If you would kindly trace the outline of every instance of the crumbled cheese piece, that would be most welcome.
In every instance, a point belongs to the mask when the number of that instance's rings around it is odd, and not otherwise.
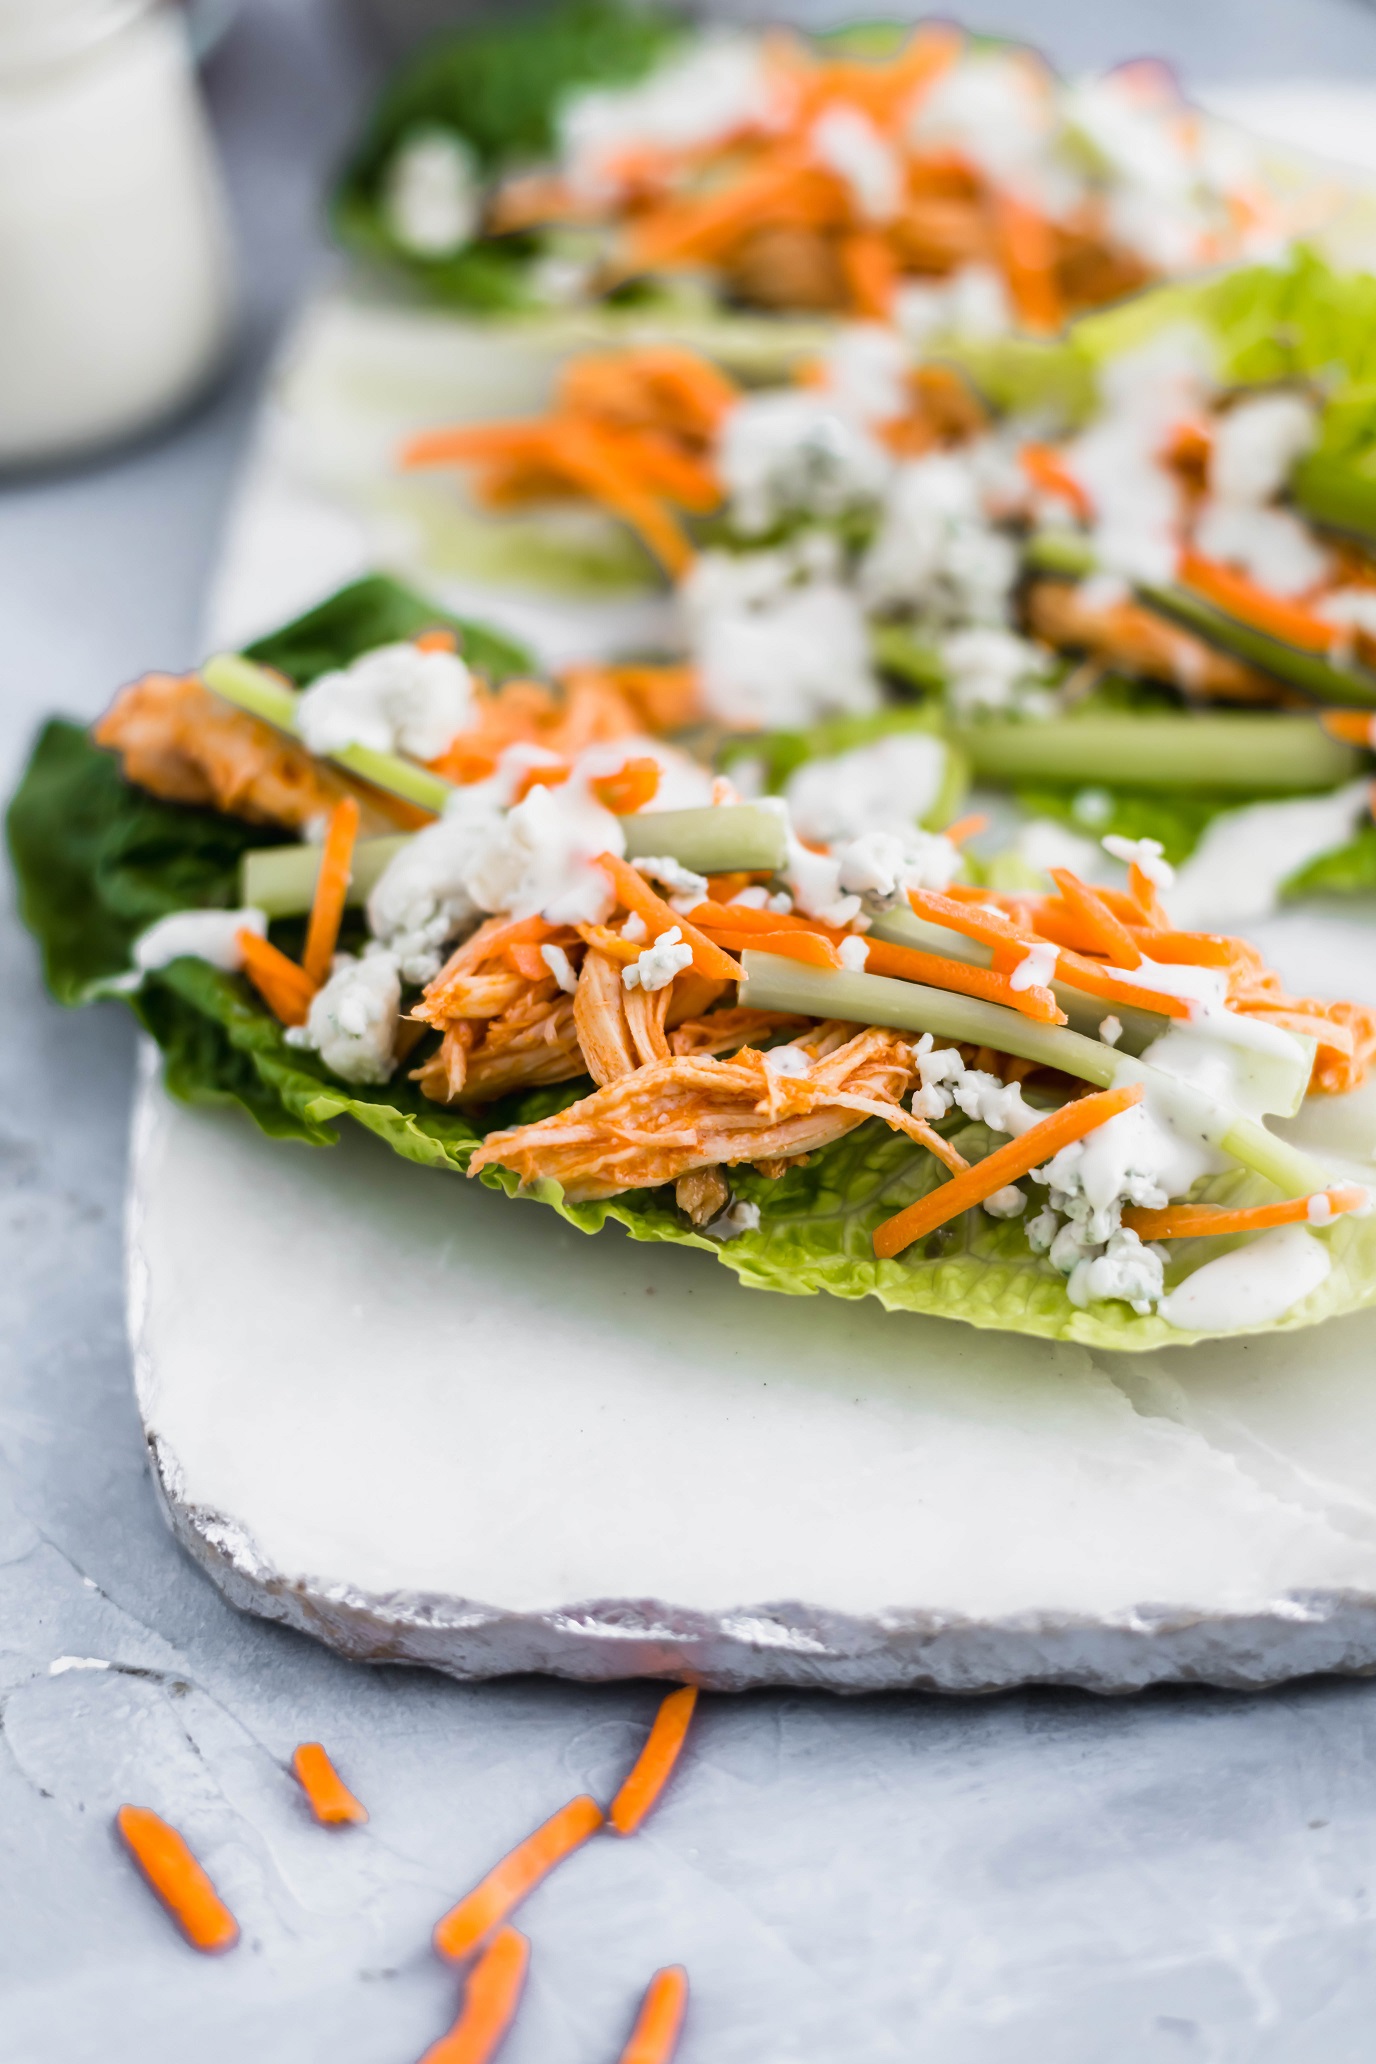
[[[1046,987],[1053,980],[1058,960],[1058,947],[1048,942],[1038,942],[1029,948],[1024,957],[1013,970],[1009,978],[1011,989],[1021,991],[1036,987]]]
[[[540,946],[541,957],[562,991],[571,995],[577,991],[578,979],[566,951],[558,945],[546,943]]]
[[[771,124],[779,90],[760,38],[726,30],[703,33],[683,42],[645,77],[631,84],[573,90],[562,99],[559,115],[559,137],[566,176],[575,193],[602,202],[617,194],[624,182],[623,166],[637,160],[648,140],[664,152],[692,151],[725,139],[741,129]]]
[[[679,914],[686,915],[708,897],[708,877],[688,869],[671,856],[644,856],[634,858],[632,864],[638,872],[668,890],[671,905]]]
[[[894,296],[893,317],[898,330],[911,346],[924,347],[940,336],[949,336],[988,341],[1004,335],[1014,326],[1012,309],[1002,275],[992,266],[972,262],[939,281],[904,280]]]
[[[466,873],[500,827],[500,810],[490,782],[457,790],[444,815],[409,839],[388,864],[367,899],[369,932],[394,953],[403,981],[420,985],[432,979],[441,967],[442,949],[480,914],[466,886]]]
[[[633,943],[638,944],[648,938],[648,927],[644,918],[638,912],[631,912],[624,921],[621,928],[621,936]]]
[[[1122,1035],[1123,1027],[1121,1020],[1115,1014],[1110,1014],[1101,1021],[1098,1030],[1099,1039],[1110,1046],[1116,1046]]]
[[[1160,841],[1145,837],[1137,840],[1110,834],[1100,840],[1104,850],[1125,865],[1135,866],[1155,888],[1164,891],[1172,887],[1175,880],[1175,869],[1163,858],[1164,850]]]
[[[1286,487],[1293,465],[1311,449],[1317,436],[1317,419],[1313,403],[1295,391],[1276,391],[1242,399],[1214,419],[1209,470],[1210,494],[1227,503],[1259,505],[1272,501]]]
[[[1050,662],[1037,646],[1009,631],[991,627],[974,627],[953,633],[942,640],[939,652],[948,676],[948,698],[955,713],[965,716],[986,712],[1007,714],[1013,712],[1030,716],[1050,714],[1051,703],[1047,690],[1050,677]]]
[[[863,937],[852,934],[841,941],[838,950],[843,968],[850,972],[862,972],[866,966],[870,947]]]
[[[734,525],[745,534],[760,534],[789,514],[831,519],[879,502],[894,466],[889,454],[861,423],[842,411],[826,393],[781,389],[745,397],[729,411],[718,434],[717,467],[728,496]]]
[[[867,897],[872,905],[887,907],[904,898],[908,890],[917,888],[944,892],[961,868],[960,852],[945,835],[924,832],[914,827],[902,834],[878,830],[838,844],[834,849],[839,865],[838,884],[843,891]]]
[[[161,969],[180,957],[198,958],[226,972],[238,972],[243,966],[243,955],[237,934],[245,929],[262,938],[267,934],[267,918],[261,910],[250,908],[234,910],[193,909],[169,914],[148,927],[134,942],[132,956],[135,970],[141,975]]]
[[[1326,577],[1331,558],[1304,523],[1287,509],[1211,499],[1203,506],[1195,524],[1195,543],[1209,557],[1240,567],[1252,580],[1279,596],[1298,596]]]
[[[847,928],[862,914],[859,895],[842,893],[840,882],[842,861],[833,855],[813,852],[796,838],[790,829],[787,841],[787,857],[783,873],[796,908],[806,915],[839,928]]]
[[[1057,1236],[1060,1222],[1050,1205],[1045,1205],[1034,1217],[1028,1220],[1025,1229],[1029,1244],[1034,1253],[1047,1255]]]
[[[1321,1191],[1313,1194],[1307,1199],[1306,1216],[1308,1223],[1315,1225],[1325,1225],[1331,1222],[1335,1215],[1329,1198],[1326,1192]]]
[[[711,550],[700,555],[678,594],[707,712],[723,723],[744,729],[801,729],[829,714],[869,714],[879,707],[880,693],[871,663],[868,625],[860,597],[844,583],[834,539],[816,533],[782,549],[735,555]]]
[[[401,248],[422,258],[440,258],[451,255],[471,240],[479,224],[481,205],[475,158],[466,141],[453,130],[434,125],[412,131],[395,151],[387,169],[383,206],[392,237]]]
[[[810,759],[794,771],[783,790],[799,838],[828,845],[874,831],[906,833],[936,805],[946,774],[949,753],[944,741],[933,733],[897,732],[842,753]]]
[[[1081,1256],[1070,1271],[1065,1290],[1070,1302],[1079,1308],[1100,1300],[1122,1300],[1141,1316],[1151,1312],[1163,1294],[1163,1262],[1160,1248],[1143,1245],[1137,1233],[1121,1226],[1110,1235],[1100,1254]]]
[[[306,1024],[286,1032],[288,1044],[317,1052],[327,1068],[343,1080],[361,1085],[388,1081],[395,1067],[393,1051],[398,1023],[401,984],[394,957],[374,944],[359,958],[337,955],[332,974],[312,1000]]]
[[[631,963],[622,969],[622,984],[628,989],[640,988],[645,991],[654,992],[666,986],[692,963],[694,949],[682,939],[681,927],[675,926],[664,932]]]
[[[983,1200],[983,1208],[987,1214],[997,1219],[1007,1220],[1020,1216],[1025,1209],[1028,1201],[1026,1194],[1014,1183],[996,1190]]]
[[[895,216],[904,197],[904,178],[901,160],[868,116],[856,107],[840,103],[826,107],[811,128],[810,143],[819,160],[842,178],[859,213],[872,222],[887,222]]]
[[[722,1213],[703,1229],[707,1234],[720,1240],[729,1240],[759,1229],[761,1208],[756,1203],[735,1201]]]
[[[1037,1124],[1045,1114],[1024,1103],[1020,1082],[1004,1083],[996,1076],[984,1070],[966,1068],[954,1085],[955,1102],[968,1118],[988,1126],[992,1130],[1017,1137]]]
[[[908,379],[912,356],[903,338],[885,323],[845,323],[819,362],[819,384],[838,411],[868,426],[881,425],[905,414],[911,401]]]
[[[422,649],[412,643],[400,642],[374,648],[345,668],[333,670],[317,678],[298,699],[295,712],[298,731],[311,752],[328,755],[356,745],[382,752],[406,754],[424,762],[437,758],[471,719],[472,681],[468,668],[454,652]]]
[[[567,781],[557,786],[539,785],[505,815],[464,875],[464,887],[479,909],[519,919],[540,914],[552,923],[603,922],[614,906],[614,893],[604,872],[593,863],[602,852],[622,855],[625,841],[621,822],[592,796],[581,762]]]
[[[998,465],[993,439],[957,451],[932,453],[897,467],[887,494],[878,529],[859,569],[860,588],[872,609],[910,609],[931,625],[1006,625],[1020,564],[1016,543],[992,527],[984,510],[991,464]]]
[[[770,1072],[784,1078],[801,1079],[811,1073],[811,1062],[806,1053],[796,1045],[787,1044],[764,1050],[762,1057],[765,1068]]]

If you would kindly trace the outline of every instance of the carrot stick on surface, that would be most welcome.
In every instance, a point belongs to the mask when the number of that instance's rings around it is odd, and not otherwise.
[[[1040,492],[1066,503],[1080,520],[1087,523],[1091,521],[1094,513],[1090,498],[1083,486],[1069,470],[1060,454],[1051,446],[1035,442],[1024,445],[1018,453],[1019,462],[1031,485]]]
[[[840,243],[840,266],[855,317],[884,323],[890,319],[898,278],[898,265],[888,240],[876,229],[862,229],[845,236]]]
[[[1331,735],[1342,741],[1367,750],[1376,750],[1376,716],[1364,711],[1352,710],[1325,711],[1321,719],[1322,726]]]
[[[1141,1100],[1143,1093],[1141,1083],[1096,1092],[1073,1100],[1022,1134],[881,1224],[873,1236],[874,1251],[880,1259],[893,1258],[912,1243],[1050,1159],[1057,1152]]]
[[[292,1769],[305,1794],[315,1818],[324,1825],[364,1824],[369,1820],[368,1811],[343,1782],[323,1746],[317,1742],[299,1744],[292,1757]]]
[[[669,2064],[676,2050],[686,2011],[689,1992],[687,1974],[682,1966],[669,1966],[655,1973],[644,1995],[631,2035],[618,2060],[618,2064]]]
[[[697,1687],[687,1686],[671,1692],[663,1699],[641,1753],[617,1793],[607,1816],[612,1831],[624,1836],[635,1832],[655,1805],[673,1771],[684,1742],[697,1700]]]
[[[503,1927],[477,1961],[468,1977],[461,2012],[450,2030],[425,2052],[419,2064],[488,2064],[507,2034],[518,2008],[528,1968],[530,1949],[529,1939],[512,1927]]]
[[[693,968],[709,979],[739,981],[741,976],[739,964],[712,942],[692,923],[672,910],[636,869],[618,856],[604,852],[594,861],[609,877],[621,903],[644,920],[652,940],[674,926],[679,926],[684,941],[693,948]]]
[[[1049,335],[1059,330],[1065,315],[1057,276],[1054,229],[1047,217],[1022,199],[1006,192],[995,195],[995,217],[997,238],[1011,297],[1022,326],[1036,334]]]
[[[1065,983],[1107,1001],[1127,1004],[1133,1007],[1165,1016],[1186,1019],[1190,1014],[1189,999],[1163,991],[1159,991],[1132,981],[1131,974],[1112,970],[1100,961],[1063,949],[1059,961],[1059,976]]]
[[[154,1811],[125,1804],[116,1815],[117,1828],[145,1878],[193,1947],[208,1954],[232,1948],[239,1938],[239,1927],[233,1915],[221,1900],[208,1876],[181,1835]]]
[[[1180,556],[1178,576],[1183,585],[1220,610],[1285,643],[1307,652],[1327,653],[1337,641],[1338,628],[1303,605],[1271,592],[1239,571],[1187,549]]]
[[[972,812],[962,816],[946,826],[943,835],[951,844],[958,847],[971,837],[986,829],[989,823],[989,817],[981,812]]]
[[[1050,989],[1037,983],[1021,989],[1013,988],[1009,972],[975,967],[917,949],[871,939],[866,964],[866,972],[919,982],[956,993],[1001,1003],[1032,1019],[1051,1024],[1065,1024],[1066,1018]]]
[[[1048,870],[1073,917],[1092,940],[1091,951],[1102,953],[1117,967],[1129,970],[1139,967],[1144,956],[1127,927],[1097,892],[1067,868],[1052,867]]]
[[[591,1797],[582,1794],[567,1804],[518,1845],[436,1924],[433,1940],[438,1953],[454,1962],[463,1959],[526,1898],[552,1869],[604,1825],[604,1812]]]
[[[245,928],[235,935],[244,959],[244,973],[280,1021],[289,1027],[305,1024],[316,987],[301,968],[267,940]]]
[[[1123,1210],[1122,1223],[1137,1233],[1143,1242],[1257,1231],[1293,1223],[1325,1224],[1339,1216],[1365,1207],[1370,1194],[1362,1185],[1335,1185],[1317,1195],[1326,1199],[1327,1216],[1309,1217],[1314,1197],[1295,1198],[1269,1205],[1235,1210],[1206,1204],[1169,1206],[1159,1209],[1133,1207]]]
[[[302,966],[308,980],[318,989],[328,979],[347,897],[360,816],[359,805],[352,796],[344,796],[330,813],[311,909]]]
[[[446,628],[434,628],[419,634],[414,641],[416,648],[423,652],[457,652],[458,642],[456,632]]]

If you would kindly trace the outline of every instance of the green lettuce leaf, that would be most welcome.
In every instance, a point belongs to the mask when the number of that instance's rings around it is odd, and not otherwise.
[[[529,673],[534,665],[530,653],[516,642],[484,626],[459,618],[387,576],[369,575],[349,585],[286,626],[245,647],[247,656],[281,671],[299,687],[307,685],[321,673],[348,663],[380,644],[410,639],[433,627],[454,630],[465,660],[478,672],[494,682]]]
[[[1181,1343],[1192,1337],[1112,1303],[1080,1311],[1069,1303],[1062,1279],[1029,1249],[1021,1226],[970,1212],[897,1260],[877,1262],[871,1244],[876,1225],[943,1179],[934,1158],[876,1120],[871,1120],[772,1183],[748,1167],[732,1173],[737,1197],[760,1207],[759,1228],[724,1242],[690,1227],[667,1188],[632,1192],[602,1203],[570,1203],[550,1181],[522,1191],[510,1171],[485,1168],[480,1179],[492,1189],[544,1202],[588,1234],[614,1220],[637,1240],[668,1241],[710,1251],[749,1288],[876,1298],[889,1308],[960,1318],[972,1324],[1125,1350]],[[125,783],[115,759],[75,725],[56,720],[45,726],[9,811],[8,830],[22,913],[39,942],[50,989],[64,1003],[87,1001],[127,967],[131,940],[155,918],[188,905],[229,906],[237,901],[238,862],[245,848],[279,836],[208,811],[160,802]],[[588,1078],[510,1098],[471,1116],[426,1101],[403,1075],[383,1086],[351,1086],[332,1079],[316,1056],[294,1049],[246,981],[184,958],[123,995],[163,1052],[167,1088],[185,1102],[237,1106],[271,1137],[324,1147],[335,1142],[341,1120],[360,1125],[405,1160],[461,1175],[487,1129],[535,1121],[590,1092]],[[369,616],[354,589],[255,649],[305,678],[364,649],[381,622],[392,635],[406,623],[406,604],[376,588]],[[1306,1324],[1376,1297],[1376,1222],[1344,1219],[1329,1234],[1335,1264],[1328,1282],[1280,1325]],[[994,1139],[957,1116],[943,1127],[971,1160],[989,1151]],[[1249,1179],[1235,1174],[1211,1186],[1220,1201],[1247,1200]],[[1181,1254],[1176,1274],[1198,1257]]]
[[[383,203],[385,177],[393,152],[408,134],[433,126],[451,130],[465,139],[484,177],[550,156],[561,98],[577,86],[629,84],[646,73],[683,31],[673,17],[660,10],[625,4],[625,0],[566,0],[543,14],[464,28],[434,40],[403,66],[388,84],[336,189],[332,213],[337,232],[345,243],[366,257],[404,268],[435,297],[475,311],[494,314],[532,305],[524,278],[542,243],[536,235],[480,239],[447,258],[425,259],[401,250],[390,234]]]

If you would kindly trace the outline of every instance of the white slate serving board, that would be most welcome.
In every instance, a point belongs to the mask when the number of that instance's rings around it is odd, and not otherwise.
[[[592,1678],[658,1673],[725,1687],[788,1683],[861,1690],[907,1685],[971,1692],[1042,1680],[1117,1692],[1172,1678],[1246,1686],[1317,1670],[1376,1670],[1376,1312],[1299,1335],[1116,1358],[843,1302],[746,1292],[705,1253],[636,1245],[615,1229],[589,1240],[543,1209],[405,1164],[357,1133],[329,1153],[270,1143],[233,1115],[185,1111],[167,1101],[148,1066],[136,1114],[129,1211],[130,1309],[140,1407],[173,1530],[237,1605],[296,1625],[358,1659],[424,1662],[464,1677],[534,1669]],[[305,312],[269,396],[212,601],[206,646],[247,638],[377,563],[530,640],[548,663],[653,638],[663,609],[643,596],[579,603],[477,588],[448,568],[434,503],[394,490],[385,463],[399,436],[482,395],[486,414],[529,406],[550,375],[538,352],[496,358],[458,324],[327,296]],[[1296,988],[1376,996],[1370,921],[1285,917],[1261,942]],[[1305,108],[1261,125],[1304,143]]]

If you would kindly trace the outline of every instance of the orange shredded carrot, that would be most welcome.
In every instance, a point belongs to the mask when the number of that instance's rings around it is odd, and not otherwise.
[[[537,982],[549,978],[550,971],[538,945],[517,942],[504,949],[503,957],[514,971],[529,981]]]
[[[1145,926],[1128,926],[1143,953],[1159,963],[1230,968],[1238,964],[1243,955],[1241,942],[1228,936],[1157,929]]]
[[[675,2053],[686,2012],[689,1988],[687,1974],[682,1966],[669,1966],[655,1973],[643,1997],[631,2035],[618,2060],[618,2064],[670,2064]]]
[[[445,628],[434,628],[419,634],[414,641],[417,648],[424,652],[457,652],[458,642],[456,634],[453,630]]]
[[[353,852],[360,819],[359,805],[352,796],[344,796],[330,812],[312,904],[302,965],[303,972],[315,988],[321,987],[329,976],[350,883]]]
[[[914,1242],[1052,1158],[1057,1152],[1142,1099],[1141,1083],[1095,1092],[1075,1099],[996,1151],[884,1222],[876,1230],[873,1241],[875,1254],[882,1259],[893,1258]]]
[[[1228,615],[1299,649],[1319,653],[1328,653],[1338,638],[1338,628],[1302,605],[1275,594],[1234,569],[1188,549],[1181,553],[1177,574],[1182,584]]]
[[[426,2051],[419,2064],[488,2064],[507,2034],[518,2008],[527,1973],[530,1951],[529,1939],[513,1927],[503,1927],[477,1961],[468,1977],[461,2012],[450,2030]]]
[[[1050,989],[1038,984],[1015,990],[1008,971],[979,968],[922,950],[869,939],[866,971],[921,983],[1008,1006],[1037,1021],[1052,1024],[1065,1024],[1066,1018]]]
[[[909,891],[910,904],[916,914],[974,940],[994,947],[1016,943],[1026,948],[1038,943],[1036,935],[1016,923],[992,903],[958,900],[955,896],[927,890],[914,889]]]
[[[1019,450],[1018,458],[1023,470],[1033,487],[1043,494],[1064,501],[1082,522],[1089,523],[1093,516],[1093,506],[1087,491],[1070,471],[1061,455],[1051,446],[1030,442]]]
[[[1104,954],[1114,966],[1130,970],[1142,965],[1143,955],[1128,929],[1097,892],[1068,869],[1052,867],[1048,871],[1060,890],[1067,906],[1082,929],[1093,941],[1090,950]]]
[[[630,941],[606,926],[581,922],[576,928],[580,936],[589,946],[626,966],[638,959],[643,944]]]
[[[1342,741],[1367,750],[1376,750],[1376,717],[1365,711],[1353,710],[1332,710],[1324,713],[1321,719],[1323,728],[1332,736]]]
[[[608,1826],[615,1832],[626,1837],[637,1830],[657,1802],[677,1762],[693,1714],[698,1694],[695,1686],[686,1686],[669,1693],[662,1701],[640,1755],[615,1796],[608,1814]]]
[[[738,952],[748,948],[795,960],[802,964],[834,971],[844,967],[838,948],[818,932],[805,929],[760,929],[715,925],[708,929],[708,936]]]
[[[996,230],[1005,274],[1014,306],[1025,329],[1048,336],[1059,330],[1065,317],[1056,271],[1054,230],[1048,219],[1030,204],[1005,191],[995,196],[994,207]]]
[[[607,874],[622,904],[646,922],[652,940],[674,926],[679,926],[683,940],[693,948],[693,965],[697,972],[709,979],[739,981],[741,973],[739,964],[711,941],[688,919],[675,913],[636,869],[618,856],[603,852],[595,862]]]
[[[428,763],[432,771],[460,786],[472,785],[487,779],[496,772],[498,763],[496,755],[488,751],[465,745],[460,741],[451,744],[440,758]]]
[[[234,1917],[217,1894],[210,1879],[178,1831],[151,1810],[126,1804],[120,1807],[115,1819],[119,1832],[145,1878],[193,1947],[208,1954],[228,1950],[238,1941],[240,1929]]]
[[[326,1825],[363,1824],[369,1819],[367,1810],[343,1782],[321,1743],[310,1742],[298,1745],[292,1759],[293,1771],[304,1792],[316,1819]]]
[[[281,1023],[290,1026],[305,1024],[316,987],[301,968],[267,940],[245,928],[236,933],[236,941],[243,955],[245,974]]]
[[[890,319],[898,278],[898,264],[887,238],[876,229],[856,230],[841,240],[839,254],[841,270],[855,315],[861,319],[884,322]]]
[[[550,1871],[604,1824],[604,1812],[590,1796],[580,1795],[563,1807],[508,1854],[436,1924],[433,1939],[438,1953],[452,1961],[461,1961],[528,1896]]]
[[[1059,976],[1068,984],[1098,998],[1169,1017],[1185,1019],[1190,1016],[1190,1003],[1186,998],[1150,988],[1132,981],[1130,976],[1108,969],[1102,962],[1062,948],[1058,965]]]
[[[1145,923],[1155,929],[1165,930],[1169,928],[1169,918],[1160,901],[1155,884],[1137,862],[1133,861],[1129,866],[1129,892],[1131,900]],[[1120,911],[1127,923],[1136,922]],[[1100,894],[1104,901],[1108,900],[1101,889]]]
[[[946,827],[943,834],[950,843],[958,847],[975,835],[987,828],[990,820],[983,812],[972,812],[962,816]]]
[[[1122,1222],[1146,1241],[1251,1232],[1308,1220],[1311,1197],[1299,1197],[1268,1205],[1237,1210],[1204,1204],[1167,1206],[1159,1209],[1132,1207],[1123,1210]],[[1326,1198],[1332,1218],[1360,1209],[1370,1200],[1364,1186],[1339,1184],[1317,1194]]]
[[[659,763],[649,756],[629,759],[618,772],[591,781],[592,792],[604,806],[615,814],[628,815],[644,808],[653,800],[658,790],[661,774]]]

